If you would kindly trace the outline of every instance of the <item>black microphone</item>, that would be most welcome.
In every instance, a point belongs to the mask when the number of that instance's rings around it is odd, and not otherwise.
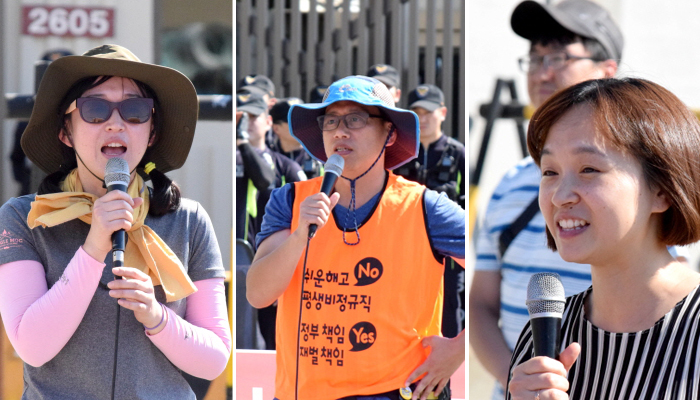
[[[115,190],[126,192],[130,179],[129,167],[126,160],[116,157],[108,159],[105,170],[105,184],[108,192]],[[126,243],[126,237],[124,229],[120,229],[112,234],[112,244],[113,266],[118,267],[123,266],[124,260],[124,251]]]
[[[527,305],[530,321],[535,356],[546,356],[557,360],[559,354],[558,349],[561,337],[561,322],[565,306],[565,292],[558,273],[543,272],[534,274],[530,279],[527,289]]]
[[[328,159],[324,167],[325,171],[320,192],[330,196],[333,188],[337,180],[341,175],[344,167],[344,160],[339,154],[333,154]],[[308,238],[313,238],[318,227],[315,223],[309,226]]]

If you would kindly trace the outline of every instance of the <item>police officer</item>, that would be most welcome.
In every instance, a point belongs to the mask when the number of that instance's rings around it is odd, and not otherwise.
[[[420,124],[420,143],[418,157],[393,172],[408,179],[423,184],[429,188],[444,193],[463,208],[465,207],[465,146],[456,140],[443,134],[440,126],[447,116],[443,92],[436,85],[426,84],[417,87],[408,96],[409,108],[418,115]],[[465,283],[464,270],[460,268],[450,259],[446,259],[445,266],[443,318],[442,332],[445,337],[454,337],[464,327],[465,311]]]
[[[312,158],[303,148],[300,142],[295,139],[289,132],[289,126],[287,116],[291,105],[304,103],[301,99],[293,97],[279,99],[276,103],[270,110],[270,115],[272,118],[272,130],[275,134],[273,142],[270,149],[287,157],[293,160],[300,165],[307,178],[310,179],[322,175],[323,169],[322,164],[318,161]]]
[[[367,75],[376,79],[383,83],[389,90],[393,97],[395,104],[400,104],[401,96],[400,79],[400,75],[396,69],[392,66],[387,64],[375,64],[368,70]]]
[[[237,139],[236,166],[236,200],[237,218],[236,223],[237,239],[241,233],[252,246],[255,242],[255,236],[259,231],[263,218],[266,205],[273,189],[283,186],[285,183],[306,180],[306,176],[297,163],[281,154],[271,151],[265,143],[265,134],[270,128],[272,124],[272,119],[269,114],[264,92],[253,86],[246,86],[237,91],[237,104],[236,111],[238,120],[242,113],[247,114],[248,121],[247,134]],[[272,305],[258,310],[258,320],[261,332],[268,350],[273,350],[275,345],[275,330],[276,306]],[[268,176],[270,168],[274,174],[269,186],[264,188],[256,182],[255,176]],[[265,179],[258,179],[263,185]]]
[[[431,84],[425,84],[419,86],[409,94],[409,108],[419,116],[420,126],[420,145],[418,157],[395,171],[394,172],[408,179],[424,184],[429,188],[444,193],[463,208],[465,207],[465,148],[463,144],[456,140],[443,134],[441,126],[446,117],[448,111],[446,107],[443,93],[439,87]]]
[[[247,75],[240,79],[239,84],[239,90],[251,87],[259,88],[263,93],[263,98],[267,106],[268,111],[273,107],[277,100],[275,96],[275,85],[269,77],[261,74],[253,74],[251,75]],[[266,146],[272,148],[274,141],[274,135],[271,129],[265,133],[265,142]]]
[[[320,84],[311,89],[309,93],[309,103],[322,103],[326,92],[328,88],[328,85],[326,85]]]
[[[242,78],[239,82],[239,88],[243,88],[247,86],[252,86],[256,87],[260,89],[264,92],[264,99],[268,106],[268,110],[276,102],[275,93],[275,86],[271,79],[265,75],[257,74],[249,75]]]

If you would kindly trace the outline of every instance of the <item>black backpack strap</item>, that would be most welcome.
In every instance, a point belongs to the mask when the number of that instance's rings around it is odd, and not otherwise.
[[[502,258],[511,243],[517,236],[528,224],[539,210],[538,195],[534,199],[511,225],[504,230],[499,237],[499,251]]]

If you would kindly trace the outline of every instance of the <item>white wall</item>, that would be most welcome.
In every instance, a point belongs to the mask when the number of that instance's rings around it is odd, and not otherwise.
[[[200,202],[211,218],[221,251],[224,262],[224,267],[228,270],[231,265],[231,245],[233,218],[232,152],[233,148],[232,135],[232,121],[198,121],[195,137],[186,163],[183,168],[167,173],[180,186],[183,196]]]

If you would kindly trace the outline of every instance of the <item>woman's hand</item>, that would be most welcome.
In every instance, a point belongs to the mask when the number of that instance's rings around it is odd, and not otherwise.
[[[535,399],[544,400],[562,400],[569,399],[567,392],[569,388],[569,382],[567,378],[567,373],[580,354],[581,348],[578,343],[572,343],[561,353],[558,360],[547,357],[535,357],[514,368],[509,385],[509,390],[513,400],[531,400]]]
[[[87,237],[83,246],[83,250],[96,260],[103,262],[110,251],[112,247],[111,238],[112,233],[123,228],[126,232],[131,228],[133,221],[133,210],[143,203],[143,198],[136,198],[132,199],[127,193],[117,190],[108,193],[96,200],[93,206],[91,226]]]
[[[339,193],[335,192],[330,197],[323,193],[317,193],[306,198],[300,205],[299,228],[296,232],[304,233],[304,237],[308,237],[308,226],[315,223],[318,227],[317,229],[321,229],[327,222],[330,216],[331,211],[338,201],[340,196]]]
[[[109,295],[117,299],[119,305],[125,308],[132,310],[136,319],[147,328],[156,328],[148,331],[151,336],[161,331],[165,326],[167,315],[164,315],[165,310],[155,298],[154,287],[150,277],[144,273],[137,269],[128,267],[117,267],[112,269],[113,274],[124,279],[117,279],[108,283]]]

